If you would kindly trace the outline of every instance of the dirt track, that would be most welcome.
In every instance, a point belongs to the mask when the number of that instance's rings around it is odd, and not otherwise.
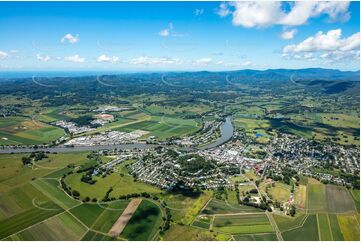
[[[142,200],[143,199],[133,199],[128,205],[116,222],[115,222],[110,230],[109,229],[108,235],[114,237],[116,237],[120,235],[127,224],[138,207]]]

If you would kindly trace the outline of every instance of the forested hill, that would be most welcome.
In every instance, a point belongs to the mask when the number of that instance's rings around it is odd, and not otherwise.
[[[88,103],[92,100],[102,101],[109,100],[115,96],[125,97],[139,94],[172,95],[189,100],[201,99],[210,100],[233,100],[243,93],[254,95],[266,94],[275,95],[287,95],[287,92],[298,90],[306,93],[322,95],[350,95],[358,98],[360,87],[359,83],[360,79],[359,72],[343,71],[327,69],[312,68],[298,70],[278,69],[261,71],[255,70],[245,70],[225,72],[186,72],[140,73],[109,75],[73,77],[58,77],[46,78],[42,77],[12,78],[3,79],[0,83],[0,95],[12,95],[34,99],[45,99],[55,105],[79,103]]]

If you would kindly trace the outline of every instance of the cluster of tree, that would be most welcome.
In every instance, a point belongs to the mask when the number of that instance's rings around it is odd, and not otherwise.
[[[114,190],[113,189],[111,186],[106,193],[103,199],[101,200],[103,201],[107,202],[105,201],[110,201],[111,199],[109,197],[110,193]],[[112,199],[115,200],[115,199],[116,198]]]
[[[45,158],[49,158],[48,157],[45,153],[46,152],[40,151],[42,152],[33,152],[28,156],[26,156],[22,157],[22,161],[23,165],[27,165],[31,163],[32,160],[36,162],[37,161],[39,161]]]
[[[95,181],[92,176],[94,169],[91,169],[89,170],[85,173],[82,175],[81,180],[82,182],[92,185],[96,183],[96,179]]]

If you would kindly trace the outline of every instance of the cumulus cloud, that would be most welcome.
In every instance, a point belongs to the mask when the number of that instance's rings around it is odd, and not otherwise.
[[[331,62],[335,62],[339,61],[357,59],[359,58],[360,38],[360,32],[355,33],[348,37],[342,38],[342,29],[335,29],[329,31],[325,33],[321,31],[317,32],[314,36],[309,37],[297,44],[287,45],[283,48],[283,57],[293,59],[307,59],[314,60],[317,53],[323,60],[327,59]],[[309,57],[312,53],[312,58]]]
[[[203,14],[204,13],[204,9],[203,8],[201,9],[195,9],[194,11],[194,15],[199,16]]]
[[[115,63],[119,62],[120,59],[118,58],[120,57],[114,56],[111,57],[104,54],[100,55],[97,59],[97,62],[102,62]]]
[[[64,60],[67,61],[77,63],[83,63],[85,62],[85,58],[81,57],[77,54],[76,55],[64,57]]]
[[[67,34],[66,35],[62,37],[61,42],[61,43],[65,43],[67,42],[73,44],[78,43],[80,40],[77,34],[76,36],[75,36],[69,33]]]
[[[50,56],[44,55],[46,56],[43,56],[39,54],[36,55],[37,60],[41,61],[42,62],[46,62],[50,60],[51,59]]]
[[[208,65],[212,63],[213,61],[213,59],[211,58],[200,58],[202,59],[198,59],[193,62],[193,64],[198,65]]]
[[[177,58],[163,57],[154,57],[142,56],[140,57],[134,58],[129,62],[130,64],[139,65],[154,65],[171,64],[178,64],[182,62]]]
[[[236,26],[242,26],[247,28],[258,27],[265,27],[277,24],[279,25],[296,26],[306,24],[309,19],[323,15],[327,15],[330,22],[331,21],[345,21],[349,19],[350,15],[348,11],[349,6],[349,2],[342,1],[335,2],[299,1],[292,3],[288,3],[289,7],[284,7],[283,3],[279,1],[266,1],[248,2],[240,1],[238,2],[221,3],[217,11],[218,15],[222,17],[229,15],[232,15],[232,23]]]
[[[294,52],[301,52],[324,51],[331,51],[335,50],[346,51],[357,49],[359,49],[360,43],[360,33],[358,32],[352,35],[347,38],[341,38],[342,34],[342,29],[333,29],[324,34],[321,30],[313,36],[309,37],[303,41],[298,44],[288,45],[283,48],[283,53]]]
[[[295,34],[297,33],[297,29],[289,29],[291,30],[286,30],[282,32],[280,37],[285,40],[289,40],[294,38]]]
[[[0,59],[4,59],[8,57],[10,55],[8,53],[0,50]]]

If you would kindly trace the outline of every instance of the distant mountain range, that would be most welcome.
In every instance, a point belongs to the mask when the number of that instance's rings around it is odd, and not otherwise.
[[[237,77],[237,79],[247,79],[248,81],[255,80],[265,80],[272,81],[270,80],[285,81],[290,80],[291,77],[293,81],[317,79],[347,81],[360,81],[360,71],[342,71],[335,69],[311,68],[304,69],[279,69],[257,70],[248,69],[232,71],[218,71],[214,72],[208,71],[190,71],[154,72],[144,72],[132,73],[111,71],[108,72],[104,71],[95,71],[91,72],[83,71],[43,71],[5,72],[0,72],[0,79],[27,78],[34,76],[41,77],[76,77],[85,76],[108,75],[132,75],[130,76],[139,75],[158,75],[164,73],[175,75],[192,76],[205,76],[209,75],[213,76],[222,75],[228,75],[231,77]]]

